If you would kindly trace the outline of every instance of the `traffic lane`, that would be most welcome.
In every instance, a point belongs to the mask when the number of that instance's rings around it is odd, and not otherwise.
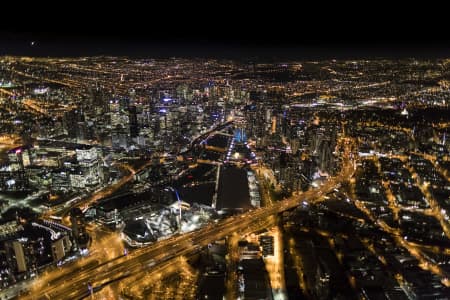
[[[266,216],[283,211],[287,208],[293,207],[297,205],[300,199],[306,196],[312,197],[313,193],[317,193],[317,190],[307,192],[292,199],[287,199],[278,203],[271,207],[256,210],[248,212],[248,217],[262,217]],[[229,231],[223,231],[221,232],[219,228],[225,229],[224,228],[226,224],[222,224],[217,227],[218,231],[214,237],[214,239],[218,239],[230,234],[231,230]],[[140,258],[145,260],[152,258],[146,252],[151,250],[147,248],[142,248],[140,252],[135,256],[139,258],[141,254],[143,256]],[[324,190],[328,189],[336,183],[336,179],[321,187],[320,190]],[[188,234],[180,236],[169,243],[168,244],[174,243],[177,239],[185,238],[192,235],[193,233]],[[240,228],[244,225],[248,226],[248,222],[239,222],[234,229]],[[176,249],[175,255],[180,255],[184,249]],[[193,232],[201,235],[200,237],[207,232],[201,230],[198,232]],[[116,270],[118,266],[114,263],[112,266],[108,266],[113,269],[111,270]],[[104,275],[112,271],[110,270],[105,270]],[[119,265],[123,264],[123,262],[120,262]],[[284,207],[282,206],[284,203]],[[174,255],[174,253],[171,254]]]

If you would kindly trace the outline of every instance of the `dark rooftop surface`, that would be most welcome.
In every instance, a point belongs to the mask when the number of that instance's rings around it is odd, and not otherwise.
[[[244,294],[246,299],[272,299],[268,292],[270,291],[268,282],[267,277],[267,272],[264,263],[262,259],[248,259],[240,261],[240,263],[243,268],[243,271],[245,283],[245,290]]]
[[[179,193],[181,198],[187,203],[192,204],[195,202],[201,204],[211,206],[214,193],[215,185],[214,183],[205,183],[194,186],[183,187],[179,188]]]
[[[225,281],[224,274],[219,274],[215,276],[205,276],[202,281],[202,282],[199,287],[199,295],[203,297],[207,296],[207,299],[222,300],[225,292],[225,288],[224,281]]]

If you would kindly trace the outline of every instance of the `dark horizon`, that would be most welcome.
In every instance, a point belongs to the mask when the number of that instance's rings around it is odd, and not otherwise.
[[[204,41],[132,41],[118,42],[113,40],[91,41],[82,40],[50,41],[32,38],[22,41],[1,41],[0,56],[58,57],[112,56],[122,56],[134,58],[168,58],[172,57],[189,58],[245,59],[293,60],[352,59],[367,59],[436,58],[450,58],[450,45],[439,43],[425,45],[421,44],[402,43],[366,44],[342,44],[326,43],[316,44],[310,43],[302,45],[296,44],[282,44],[244,43],[234,40],[208,42]]]
[[[394,40],[389,36],[370,39],[354,39],[347,37],[339,39],[335,36],[330,36],[326,39],[320,40],[307,35],[303,39],[288,38],[289,33],[275,37],[271,36],[267,38],[258,32],[248,38],[242,35],[220,34],[208,38],[193,34],[152,35],[139,33],[129,34],[122,32],[96,32],[90,33],[69,31],[65,33],[61,32],[50,32],[0,31],[0,55],[43,57],[121,56],[136,58],[167,58],[171,57],[190,58],[207,58],[257,60],[304,60],[327,59],[371,59],[388,58],[392,59],[409,58],[450,58],[450,42],[443,39],[415,40],[406,38]]]

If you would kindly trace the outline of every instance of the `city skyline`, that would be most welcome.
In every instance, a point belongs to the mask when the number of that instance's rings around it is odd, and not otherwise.
[[[221,26],[210,39],[199,33],[173,32],[157,31],[127,33],[114,31],[120,24],[107,30],[58,30],[29,32],[18,29],[0,35],[7,43],[0,44],[0,299],[119,299],[269,299],[444,299],[450,292],[450,60],[445,40],[429,38],[418,40],[367,37],[356,41],[316,38],[317,30],[296,39],[289,33],[266,39],[264,26],[251,38],[234,30],[225,35]]]

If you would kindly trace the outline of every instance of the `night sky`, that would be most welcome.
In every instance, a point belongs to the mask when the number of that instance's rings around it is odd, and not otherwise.
[[[109,9],[79,5],[65,8],[62,13],[38,6],[35,11],[3,15],[0,19],[0,55],[58,56],[121,55],[135,57],[169,57],[173,56],[190,57],[304,59],[398,57],[412,56],[419,57],[450,57],[450,37],[447,30],[446,17],[440,14],[441,10],[434,8],[430,11],[423,7],[413,12],[406,10],[397,11],[378,3],[373,8],[369,5],[358,12],[347,11],[343,8],[323,10],[322,3],[319,7],[299,6],[265,5],[244,7],[231,3],[220,3],[219,7],[206,3],[198,9],[185,4],[169,3],[169,8],[132,6],[120,4],[111,14]]]

